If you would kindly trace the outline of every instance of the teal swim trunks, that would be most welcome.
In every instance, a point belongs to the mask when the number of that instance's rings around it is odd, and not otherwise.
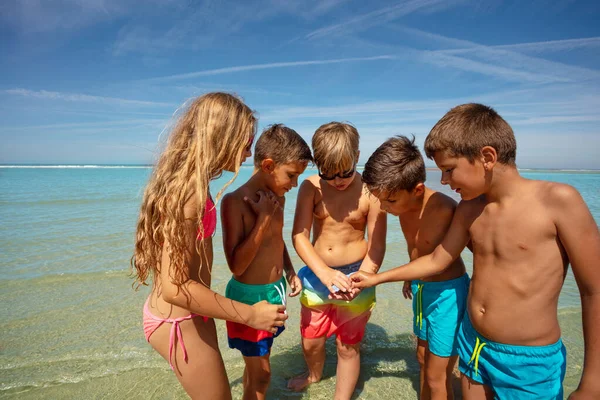
[[[466,376],[475,381],[490,387],[494,393],[494,399],[524,400],[533,399],[563,399],[563,389],[562,384],[566,370],[566,350],[560,338],[556,343],[545,346],[522,346],[503,344],[490,341],[478,334],[472,325],[466,312],[458,334],[459,362],[459,370]]]
[[[286,327],[280,326],[275,334],[267,331],[257,330],[246,325],[230,321],[226,321],[229,348],[239,349],[243,356],[250,357],[263,356],[269,354],[273,343],[273,338],[278,336]],[[237,281],[232,277],[227,286],[225,297],[250,305],[257,303],[264,300],[272,304],[281,304],[285,305],[286,299],[286,282],[283,277],[275,282],[267,284],[247,284]]]
[[[448,357],[458,354],[456,336],[459,326],[465,312],[470,280],[466,273],[460,277],[451,280],[436,282],[412,281],[414,322],[413,326],[415,335],[420,339],[428,342],[430,352],[441,357]]]

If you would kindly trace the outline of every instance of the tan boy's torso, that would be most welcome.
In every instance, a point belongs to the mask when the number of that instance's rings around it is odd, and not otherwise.
[[[367,251],[367,242],[365,238],[365,232],[370,203],[366,191],[363,187],[361,176],[357,173],[349,187],[341,192],[320,179],[318,175],[311,176],[307,179],[314,185],[313,232],[312,244],[316,252],[328,266],[335,268],[362,260],[365,256]]]
[[[463,201],[459,206],[460,214],[468,228],[473,247],[474,267],[468,305],[469,315],[476,330],[485,337],[496,342],[518,345],[547,345],[556,342],[561,337],[556,313],[559,294],[566,274],[568,261],[554,222],[555,212],[548,193],[555,184],[547,182],[522,179],[512,189],[511,194],[498,202],[488,202],[484,196],[468,201]]]
[[[449,197],[441,193],[426,188],[423,198],[422,206],[420,209],[403,213],[399,217],[400,225],[406,240],[409,256],[411,261],[416,259],[426,254],[430,254],[443,239],[450,225],[457,204]],[[430,282],[436,282],[449,280],[461,277],[465,272],[465,266],[460,256],[445,270],[440,274],[425,278],[420,280]]]
[[[283,208],[285,203],[285,196],[278,199],[280,206],[273,215],[271,220],[270,227],[264,234],[258,251],[243,274],[234,278],[240,282],[248,284],[265,284],[275,282],[282,277],[284,258],[284,242],[282,233],[284,220]],[[254,201],[258,201],[257,190],[267,190],[250,187],[248,182],[227,196],[235,198],[236,209],[239,213],[236,217],[242,220],[243,226],[244,238],[249,235],[257,221],[257,216],[254,212],[251,207],[243,198],[246,197]]]

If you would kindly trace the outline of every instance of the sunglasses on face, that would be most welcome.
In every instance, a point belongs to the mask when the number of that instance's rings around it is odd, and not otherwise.
[[[318,174],[321,179],[328,181],[333,180],[337,177],[338,177],[342,179],[347,179],[351,177],[352,177],[355,172],[355,166],[350,170],[345,172],[341,172],[330,176],[324,174],[319,171]]]

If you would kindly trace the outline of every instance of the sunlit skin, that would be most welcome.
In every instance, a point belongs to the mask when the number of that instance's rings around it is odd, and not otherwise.
[[[338,176],[331,180],[325,180],[316,175],[307,178],[302,184],[299,191],[293,229],[293,241],[297,253],[323,283],[334,293],[334,284],[349,300],[359,292],[351,292],[351,280],[343,273],[335,268],[362,260],[360,270],[376,272],[380,267],[385,251],[386,215],[380,210],[379,201],[367,192],[358,173],[354,172],[349,178],[342,178]],[[360,370],[360,344],[352,345],[343,343],[336,339],[338,358],[335,399],[349,399],[353,393]],[[325,360],[325,338],[302,338],[303,350],[308,369],[306,373],[293,378],[288,383],[288,389],[301,390],[311,383],[317,382],[321,379]],[[347,171],[324,171],[327,176],[342,175]]]
[[[251,325],[259,329],[268,329],[274,333],[283,324],[288,315],[283,313],[286,307],[271,305],[265,302],[250,306],[227,299],[210,290],[213,255],[212,237],[205,238],[203,243],[206,253],[202,256],[196,251],[197,223],[195,196],[191,196],[184,208],[189,239],[187,267],[190,279],[180,288],[172,284],[169,253],[163,250],[160,271],[154,278],[155,282],[148,306],[151,313],[162,318],[178,318],[187,316],[192,312],[211,317],[230,320]],[[230,388],[224,364],[219,349],[215,321],[211,318],[205,323],[201,317],[180,322],[181,336],[185,338],[188,361],[184,360],[184,354],[176,345],[171,356],[169,347],[172,324],[164,323],[154,331],[150,338],[150,344],[165,360],[171,360],[175,366],[175,374],[191,398],[208,398],[231,399]],[[243,150],[241,162],[252,155],[249,145]],[[202,377],[202,381],[211,382],[208,386],[198,384],[198,377]]]
[[[277,164],[271,159],[265,159],[255,169],[251,178],[236,190],[223,198],[221,213],[222,218],[224,250],[230,270],[237,281],[247,284],[259,285],[277,282],[284,272],[291,291],[290,297],[298,296],[302,288],[301,281],[296,275],[284,241],[282,232],[284,220],[285,193],[298,185],[298,178],[307,167],[307,161],[299,161],[282,164]],[[244,357],[246,367],[244,371],[244,399],[264,399],[269,384],[271,372],[269,354],[259,357]]]
[[[542,346],[554,343],[561,337],[557,316],[558,297],[570,262],[581,296],[585,346],[584,368],[579,388],[570,398],[600,398],[600,310],[600,236],[597,225],[579,193],[573,188],[564,184],[526,179],[520,176],[515,166],[498,163],[496,149],[486,145],[472,161],[440,152],[435,153],[434,160],[442,172],[441,184],[446,184],[459,193],[462,198],[447,234],[440,245],[430,254],[401,267],[372,276],[352,276],[356,287],[365,287],[385,282],[416,279],[437,274],[445,270],[471,240],[473,245],[473,273],[468,302],[468,313],[474,328],[483,336],[495,342],[528,346]],[[466,398],[484,398],[491,395],[490,388],[463,377],[463,393]]]
[[[390,193],[384,190],[371,190],[371,193],[379,199],[382,210],[398,217],[407,244],[407,248],[410,260],[414,260],[426,254],[430,254],[443,239],[452,219],[457,203],[449,197],[441,193],[433,191],[422,183],[418,183],[415,188],[408,190],[400,190]],[[448,357],[440,357],[430,352],[428,341],[418,339],[416,355],[420,365],[420,399],[453,399],[452,379],[453,371],[458,356]],[[432,282],[445,281],[458,278],[465,274],[465,267],[460,257],[454,261],[450,267],[440,274],[422,280]],[[411,281],[405,281],[402,291],[404,298],[412,299]]]

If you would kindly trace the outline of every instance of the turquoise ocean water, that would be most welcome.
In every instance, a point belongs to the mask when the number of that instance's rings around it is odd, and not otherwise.
[[[148,398],[186,398],[167,365],[145,342],[141,326],[141,307],[149,290],[133,291],[128,273],[136,220],[143,190],[151,169],[142,167],[0,167],[0,300],[2,304],[0,336],[0,398],[109,398],[113,399]],[[401,285],[386,285],[378,289],[378,303],[369,324],[363,348],[362,371],[355,397],[384,399],[415,398],[418,366],[414,361],[410,303],[401,297]],[[274,370],[269,398],[331,398],[335,384],[335,346],[329,342],[325,379],[302,394],[290,393],[285,390],[286,379],[304,370],[298,324],[299,307],[296,299],[290,299],[288,329],[275,343],[272,355]],[[580,304],[577,286],[569,271],[560,299],[559,316],[569,354],[566,391],[576,388],[583,363]],[[525,177],[569,183],[581,192],[598,224],[600,220],[600,172],[522,170]],[[384,270],[408,261],[405,244],[397,219],[390,216]],[[243,362],[237,353],[227,348],[224,323],[218,322],[222,350],[235,399],[240,397]],[[214,239],[215,249],[213,289],[223,294],[229,274],[221,248],[220,226]],[[288,194],[284,235],[291,250],[290,235],[297,189]],[[428,171],[428,186],[457,197],[439,183],[439,171]],[[253,170],[244,166],[231,189],[246,181]],[[230,174],[211,184],[213,196],[229,178]],[[292,250],[293,260],[297,270],[303,265]],[[466,264],[472,264],[470,254],[464,253]],[[316,172],[308,169],[306,175]]]

